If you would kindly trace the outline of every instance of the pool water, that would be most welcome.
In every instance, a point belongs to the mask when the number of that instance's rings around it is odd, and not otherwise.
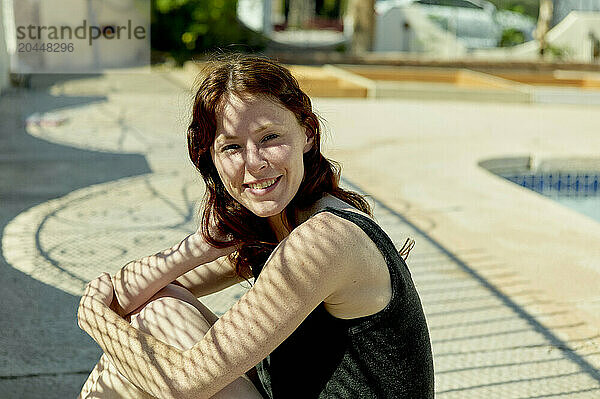
[[[554,197],[549,197],[563,205],[581,213],[600,222],[600,196],[580,197],[565,197],[558,196]]]
[[[558,202],[563,205],[600,222],[600,173],[596,172],[582,171],[584,172],[574,171],[565,172],[558,171],[534,174],[504,175],[501,176],[515,183],[544,195]]]

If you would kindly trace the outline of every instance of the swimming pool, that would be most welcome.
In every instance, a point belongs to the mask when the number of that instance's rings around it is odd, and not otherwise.
[[[558,197],[552,199],[556,199],[555,200],[563,205],[573,209],[579,212],[600,222],[600,196],[593,196],[595,197],[580,198]]]
[[[570,171],[566,172],[556,171],[544,173],[517,173],[505,174],[499,173],[499,175],[515,183],[544,195],[574,210],[600,222],[600,172],[584,171]]]

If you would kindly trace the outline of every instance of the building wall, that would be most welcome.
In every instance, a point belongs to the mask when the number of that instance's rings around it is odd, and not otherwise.
[[[557,26],[550,30],[547,36],[547,41],[552,45],[566,52],[567,59],[574,62],[593,63],[600,61],[600,56],[598,47],[600,44],[600,12],[571,11]]]
[[[554,8],[552,22],[551,27],[555,26],[561,22],[571,11],[583,11],[600,12],[600,0],[554,0]]]
[[[57,50],[49,51],[26,50],[17,52],[12,61],[13,71],[24,74],[33,73],[83,73],[100,72],[106,68],[150,67],[150,51],[149,30],[145,31],[145,40],[138,40],[131,35],[133,28],[140,26],[149,27],[150,9],[150,0],[122,0],[109,2],[101,0],[0,0],[1,1],[14,1],[14,15],[16,30],[20,26],[35,26],[52,27],[58,31],[53,34],[62,36],[62,27],[70,28],[72,32],[66,31],[64,39],[49,38],[49,30],[45,30],[41,40],[36,40],[38,35],[33,31],[33,37],[16,38],[16,46],[26,43],[32,46],[39,44],[48,44],[60,45]],[[101,27],[112,26],[126,27],[131,22],[131,29],[126,30],[122,37],[113,39],[99,38],[93,41],[93,46],[89,41],[89,26]],[[73,31],[81,28],[84,38],[77,38]]]
[[[4,89],[9,85],[9,56],[7,50],[5,33],[3,20],[2,15],[2,10],[3,0],[0,0],[0,92]]]

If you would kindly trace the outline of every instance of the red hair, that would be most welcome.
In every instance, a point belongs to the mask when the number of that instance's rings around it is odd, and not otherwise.
[[[306,209],[328,193],[372,216],[370,205],[360,194],[339,188],[340,168],[336,161],[329,160],[322,155],[320,146],[321,130],[319,119],[312,109],[311,99],[300,89],[297,81],[286,68],[266,58],[236,54],[222,57],[214,63],[195,95],[192,118],[187,134],[189,156],[192,162],[201,174],[206,185],[202,214],[202,234],[209,243],[215,247],[238,246],[238,250],[231,255],[237,274],[245,278],[252,277],[252,266],[262,265],[277,244],[277,240],[266,219],[255,215],[231,197],[225,188],[212,161],[210,149],[215,139],[218,113],[226,95],[262,95],[278,101],[295,115],[299,124],[306,129],[308,135],[313,138],[313,146],[304,156],[304,177],[296,194],[284,212],[284,222],[290,231],[297,226],[296,210]],[[228,241],[221,241],[215,238],[208,228],[211,218],[215,221],[221,237],[228,237]]]

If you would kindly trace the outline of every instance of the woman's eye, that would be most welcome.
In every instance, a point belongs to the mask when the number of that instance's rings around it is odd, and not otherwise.
[[[224,152],[232,152],[240,148],[240,146],[236,144],[230,144],[232,145],[227,145],[221,148],[221,151]]]
[[[269,134],[263,138],[263,142],[279,137],[277,134]]]

